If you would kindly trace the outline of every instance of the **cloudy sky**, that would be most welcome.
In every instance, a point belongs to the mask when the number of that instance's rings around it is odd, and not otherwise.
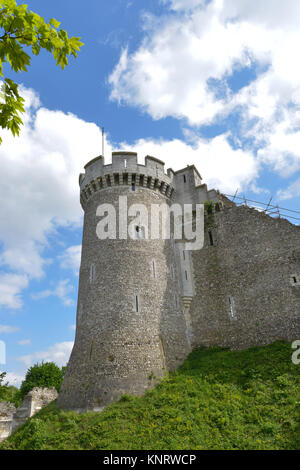
[[[296,0],[143,0],[80,1],[75,0],[26,1],[30,8],[48,19],[56,17],[70,35],[81,36],[85,46],[64,72],[56,68],[53,59],[45,53],[33,58],[30,70],[16,76],[7,69],[7,74],[21,85],[27,111],[22,132],[18,139],[2,131],[3,143],[0,148],[1,172],[0,199],[0,339],[7,345],[7,363],[0,368],[7,371],[11,383],[18,383],[30,365],[43,360],[53,360],[62,366],[68,358],[73,342],[82,229],[82,211],[79,204],[78,177],[85,163],[101,153],[101,125],[106,129],[105,157],[108,164],[112,149],[137,150],[141,163],[146,154],[153,154],[175,170],[194,163],[210,188],[216,187],[227,194],[239,193],[251,199],[268,202],[270,198],[282,207],[299,210],[300,188],[300,68],[299,55],[300,33],[300,2]]]

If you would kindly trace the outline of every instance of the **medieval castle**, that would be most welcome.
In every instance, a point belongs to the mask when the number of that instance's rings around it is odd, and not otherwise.
[[[85,173],[79,177],[81,203],[85,213],[78,300],[76,338],[58,401],[59,407],[79,411],[100,410],[108,404],[119,399],[122,394],[142,394],[157,383],[158,379],[167,371],[177,369],[194,347],[215,345],[238,349],[267,344],[279,339],[289,340],[300,339],[300,228],[285,219],[275,218],[248,206],[237,206],[217,190],[208,190],[194,165],[175,172],[169,168],[165,174],[163,162],[151,156],[145,157],[145,165],[137,164],[137,154],[132,152],[113,152],[111,164],[105,165],[101,155],[85,165]],[[186,250],[184,240],[166,239],[146,239],[143,233],[138,239],[99,239],[96,234],[98,205],[107,203],[118,207],[120,196],[126,196],[129,204],[142,204],[148,208],[153,204],[205,204],[204,247],[198,250]]]

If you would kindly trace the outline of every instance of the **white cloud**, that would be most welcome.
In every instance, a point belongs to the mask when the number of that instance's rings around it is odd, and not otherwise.
[[[186,119],[190,126],[199,126],[215,122],[217,118],[227,117],[233,110],[240,110],[242,123],[241,138],[252,137],[260,147],[259,158],[282,176],[289,176],[300,169],[299,147],[300,123],[299,115],[300,97],[300,67],[298,58],[300,37],[300,2],[275,0],[265,0],[261,3],[250,0],[213,0],[206,2],[199,0],[162,0],[170,9],[170,13],[161,18],[146,15],[144,40],[136,50],[130,53],[124,49],[119,61],[109,78],[111,86],[111,99],[141,107],[155,119],[171,116]],[[245,68],[256,68],[258,76],[239,90],[231,91],[228,79],[235,71]]]
[[[33,363],[40,362],[54,362],[60,367],[66,365],[69,359],[73,346],[74,342],[60,342],[62,343],[57,343],[47,349],[47,350],[36,352],[32,354],[22,356],[18,358],[19,361],[25,363],[26,367],[30,367]]]
[[[81,256],[81,245],[76,245],[68,247],[63,254],[58,257],[60,260],[60,267],[64,269],[68,269],[73,270],[74,274],[78,275],[80,266]]]
[[[295,197],[300,197],[300,178],[299,178],[288,186],[289,187],[283,190],[279,190],[277,193],[277,196],[279,200],[289,199]],[[296,217],[299,217],[299,214],[298,216],[295,214]]]
[[[1,205],[0,220],[0,240],[2,245],[0,255],[0,265],[6,272],[10,269],[10,274],[0,274],[0,307],[20,308],[22,304],[21,293],[31,279],[42,278],[45,268],[52,260],[43,257],[43,249],[48,246],[48,235],[54,235],[59,226],[78,225],[82,219],[82,211],[78,202],[78,176],[86,162],[100,153],[101,131],[95,124],[86,122],[71,114],[41,108],[38,96],[34,91],[22,88],[22,94],[26,99],[26,113],[24,117],[24,125],[19,138],[13,138],[9,132],[2,131],[3,142],[0,148],[1,174],[0,199],[6,203]]]
[[[31,340],[29,339],[26,339],[18,341],[18,344],[22,346],[26,346],[31,345]]]
[[[19,387],[24,379],[25,379],[25,372],[24,374],[11,372],[7,372],[5,377],[5,381],[8,382],[9,385],[12,385],[16,387]]]
[[[4,249],[1,258],[1,263],[28,275],[32,278],[42,277],[45,261],[42,257],[42,251],[46,244],[48,234],[55,232],[57,225],[78,223],[83,215],[78,202],[78,176],[87,160],[99,154],[100,130],[95,124],[86,122],[71,114],[66,114],[60,111],[53,111],[43,108],[35,109],[38,102],[33,91],[23,90],[23,95],[32,97],[28,102],[25,125],[19,138],[14,138],[6,131],[0,150],[2,183],[0,189],[0,199],[6,201],[2,208],[0,216],[0,237],[4,245]]]
[[[269,49],[272,44],[273,36],[268,38],[267,43],[261,43],[262,39],[266,40],[263,27],[250,22],[232,21],[222,15],[224,11],[222,2],[214,0],[205,9],[195,10],[191,15],[166,17],[164,21],[148,21],[148,30],[144,42],[136,51],[129,55],[126,49],[123,51],[119,62],[109,78],[112,87],[111,98],[142,107],[155,119],[170,116],[187,119],[191,125],[200,125],[212,122],[218,114],[228,112],[232,107],[230,94],[219,99],[208,83],[209,79],[221,80],[232,73],[237,66],[250,66],[253,61],[269,63],[271,59]]]
[[[241,21],[249,21],[254,23],[263,24],[267,30],[276,28],[280,28],[290,30],[297,29],[299,24],[300,12],[300,7],[299,3],[292,0],[286,0],[283,2],[280,0],[266,0],[256,3],[250,0],[213,0],[211,4],[215,4],[216,10],[218,10],[222,19],[238,19]]]
[[[28,280],[27,276],[23,275],[14,274],[8,273],[0,273],[0,307],[6,307],[12,309],[18,309],[22,307],[22,301],[21,294],[22,290],[28,286]]]
[[[197,7],[203,7],[210,0],[162,0],[160,1],[164,4],[169,4],[170,8],[176,11],[183,10],[189,10],[193,9]]]
[[[70,283],[70,279],[67,279],[59,281],[58,285],[53,289],[48,289],[32,295],[33,300],[38,300],[46,298],[53,296],[59,298],[65,306],[73,306],[74,304],[74,300],[68,295],[73,293],[74,287]]]
[[[135,150],[142,156],[149,154],[157,157],[166,163],[166,168],[171,167],[176,171],[188,165],[195,164],[199,170],[204,182],[211,188],[219,189],[224,192],[230,192],[243,189],[252,182],[254,181],[258,174],[259,168],[258,162],[251,152],[244,151],[240,149],[233,149],[228,142],[226,135],[222,135],[210,140],[194,137],[193,146],[177,139],[170,141],[159,140],[157,141],[140,139],[131,146],[126,145],[126,149],[131,150]]]
[[[13,333],[19,331],[19,328],[17,327],[12,326],[8,325],[0,325],[0,332],[1,334],[6,333]]]
[[[272,122],[267,125],[261,121],[248,133],[253,135],[257,141],[263,141],[263,145],[258,151],[258,156],[261,161],[267,164],[283,177],[289,177],[300,170],[300,115],[299,111],[292,112],[284,111],[281,114],[281,119],[276,122]]]

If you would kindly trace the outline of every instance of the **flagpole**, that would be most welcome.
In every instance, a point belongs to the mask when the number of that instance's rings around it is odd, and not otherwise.
[[[102,156],[104,156],[104,127],[102,127]]]

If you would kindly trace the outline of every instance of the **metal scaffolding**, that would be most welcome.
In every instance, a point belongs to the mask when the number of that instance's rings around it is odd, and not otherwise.
[[[237,191],[234,195],[223,194],[229,198],[233,198],[230,200],[238,205],[245,205],[254,208],[271,216],[282,218],[291,219],[300,221],[300,211],[296,211],[291,209],[281,207],[277,204],[271,204],[272,198],[266,203],[245,198],[245,196],[237,196]],[[295,224],[299,226],[299,222]],[[254,205],[259,203],[259,206]],[[235,199],[240,200],[236,202]],[[299,215],[297,216],[294,215]],[[296,222],[291,222],[294,223]]]

